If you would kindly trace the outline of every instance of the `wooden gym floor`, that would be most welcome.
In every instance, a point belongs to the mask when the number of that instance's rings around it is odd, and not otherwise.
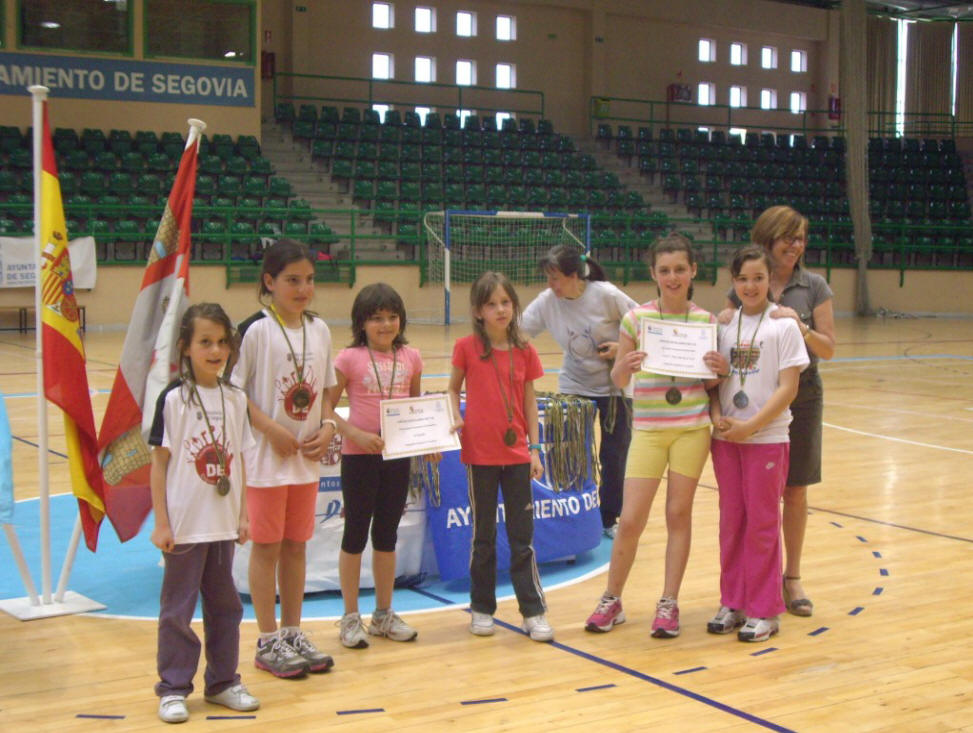
[[[969,485],[973,461],[973,327],[961,319],[875,319],[838,319],[838,358],[821,366],[826,389],[824,482],[812,488],[803,577],[816,609],[812,618],[781,617],[781,634],[761,645],[706,634],[705,624],[718,605],[717,497],[711,468],[705,470],[695,502],[693,550],[680,597],[682,636],[665,642],[648,636],[655,602],[661,590],[665,536],[661,490],[624,595],[628,622],[603,636],[584,632],[583,624],[603,589],[604,573],[548,593],[549,617],[557,631],[554,645],[532,643],[515,629],[519,619],[514,601],[503,601],[496,617],[502,622],[493,638],[475,638],[467,632],[468,614],[459,610],[414,614],[408,620],[420,630],[417,643],[401,644],[376,639],[368,650],[342,649],[330,621],[309,624],[319,645],[336,658],[333,672],[296,681],[280,681],[251,667],[255,624],[245,623],[240,634],[242,679],[263,703],[255,717],[211,719],[232,712],[204,703],[200,687],[189,701],[192,730],[316,730],[324,727],[366,731],[460,729],[465,731],[532,730],[785,730],[926,731],[973,730],[973,515]],[[22,622],[0,613],[0,731],[95,731],[156,729],[154,623],[80,616]],[[36,407],[31,398],[7,400],[15,438],[14,461],[18,500],[36,495]],[[1,333],[0,389],[9,396],[35,390],[33,334]],[[425,390],[445,389],[452,342],[468,329],[409,325],[410,340],[422,351],[426,366]],[[122,335],[89,333],[87,339],[90,379],[98,422],[107,401]],[[547,369],[560,365],[559,348],[545,335],[536,342]],[[51,454],[51,492],[67,490],[65,462]],[[51,411],[51,451],[63,451],[60,419]],[[539,387],[554,391],[557,377],[550,372]],[[335,340],[343,344],[348,329],[338,325]],[[157,587],[132,590],[156,595]]]

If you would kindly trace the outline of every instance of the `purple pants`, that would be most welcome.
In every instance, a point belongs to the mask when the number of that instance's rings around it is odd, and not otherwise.
[[[711,448],[714,469],[719,488],[720,526],[721,604],[734,609],[741,609],[749,617],[773,617],[786,610],[782,598],[782,552],[780,502],[788,472],[789,443],[755,444],[713,440]]]
[[[167,695],[189,695],[194,689],[192,681],[198,667],[201,645],[190,624],[201,592],[206,652],[205,695],[215,695],[238,683],[239,630],[243,612],[241,600],[232,580],[234,540],[177,545],[171,553],[164,553],[165,567],[160,599],[157,664],[160,681],[155,685],[155,692],[160,697]]]

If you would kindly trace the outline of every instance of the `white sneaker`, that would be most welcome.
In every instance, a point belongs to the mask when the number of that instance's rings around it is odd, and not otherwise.
[[[533,641],[544,642],[552,641],[554,637],[554,630],[548,622],[544,614],[530,617],[525,617],[522,628],[529,636]]]
[[[417,636],[417,631],[390,609],[380,616],[373,613],[368,629],[369,635],[382,636],[395,641],[414,641]]]
[[[179,695],[168,695],[162,697],[159,702],[158,716],[163,722],[172,723],[179,723],[187,721],[189,717],[188,710],[185,703],[185,696]]]
[[[493,635],[495,631],[494,620],[492,615],[485,613],[472,611],[472,618],[470,626],[471,633],[478,636],[489,636]]]
[[[779,622],[775,617],[767,618],[748,617],[745,624],[738,632],[738,640],[746,642],[761,642],[766,641],[772,636],[778,633],[779,629]]]
[[[246,687],[242,684],[237,684],[226,689],[215,695],[206,695],[205,700],[210,703],[220,705],[236,711],[247,712],[259,709],[260,703],[258,699],[249,693]]]
[[[359,613],[357,612],[345,613],[340,622],[339,638],[344,647],[362,649],[368,647],[367,635]]]

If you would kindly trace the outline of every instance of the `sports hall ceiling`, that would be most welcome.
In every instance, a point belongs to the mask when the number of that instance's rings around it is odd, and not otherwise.
[[[918,20],[956,20],[973,21],[973,2],[956,3],[939,0],[865,0],[870,12],[887,14],[899,18]],[[829,9],[837,9],[840,5],[840,0],[779,0],[777,1]]]

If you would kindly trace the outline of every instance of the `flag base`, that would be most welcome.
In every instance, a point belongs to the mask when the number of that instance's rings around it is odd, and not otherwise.
[[[29,597],[0,600],[0,610],[5,612],[22,621],[27,621],[58,616],[75,614],[106,609],[105,605],[72,591],[66,591],[61,602],[54,601],[33,606]]]

